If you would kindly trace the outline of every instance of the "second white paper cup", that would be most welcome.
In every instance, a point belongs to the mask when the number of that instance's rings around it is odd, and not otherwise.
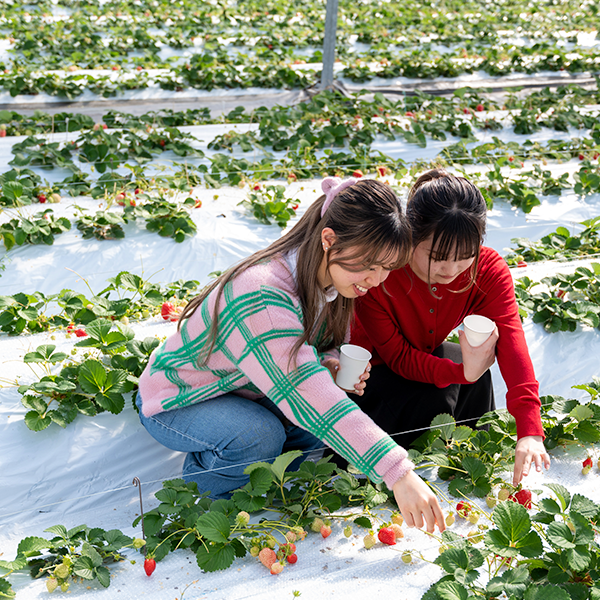
[[[362,347],[350,344],[341,345],[340,352],[340,368],[336,376],[336,383],[340,388],[350,391],[355,391],[354,385],[360,382],[360,377],[365,370],[371,357],[371,353]]]
[[[467,340],[472,347],[477,347],[484,343],[487,340],[494,330],[496,324],[490,319],[480,315],[469,315],[463,320],[464,330]]]

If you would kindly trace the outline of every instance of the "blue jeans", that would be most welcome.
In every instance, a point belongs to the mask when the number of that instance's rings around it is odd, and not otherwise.
[[[325,448],[323,442],[307,431],[290,423],[272,401],[265,397],[253,401],[230,393],[186,407],[175,409],[146,418],[141,411],[141,398],[139,392],[135,401],[140,411],[140,422],[154,438],[169,449],[187,453],[183,467],[183,478],[187,481],[196,481],[200,492],[209,491],[212,499],[229,498],[232,491],[245,485],[250,479],[243,471],[248,465],[260,461],[272,463],[281,453],[293,450],[301,450],[306,453],[289,466],[296,469],[311,451]]]

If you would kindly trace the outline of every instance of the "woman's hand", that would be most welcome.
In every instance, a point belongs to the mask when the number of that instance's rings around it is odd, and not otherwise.
[[[354,392],[358,395],[363,395],[366,385],[366,381],[370,376],[371,367],[371,363],[369,362],[363,374],[361,374],[359,383],[355,384],[354,388]],[[340,363],[337,359],[330,358],[325,360],[322,364],[329,369],[335,382]]]
[[[458,333],[462,356],[464,376],[467,381],[474,382],[478,380],[495,362],[495,348],[499,335],[497,326],[488,339],[481,345],[474,348],[469,343],[464,332],[459,329]]]
[[[401,513],[407,526],[412,527],[422,528],[425,522],[428,533],[433,533],[436,523],[440,532],[445,531],[445,520],[437,499],[435,495],[427,485],[415,472],[411,471],[395,483],[392,490]]]
[[[528,475],[532,462],[535,466],[537,471],[541,472],[543,464],[547,470],[550,466],[550,458],[545,449],[542,436],[526,436],[519,439],[516,446],[515,457],[515,462],[513,480],[513,485],[516,486],[520,483],[523,477]]]

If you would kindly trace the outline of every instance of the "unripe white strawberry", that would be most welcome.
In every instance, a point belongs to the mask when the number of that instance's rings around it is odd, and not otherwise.
[[[288,531],[287,533],[286,531],[285,537],[287,540],[287,541],[292,543],[296,541],[297,539],[297,534],[293,531]]]
[[[402,561],[407,564],[411,563],[412,561],[412,556],[410,551],[404,551],[402,555]]]
[[[248,512],[244,511],[240,511],[236,516],[235,521],[238,526],[246,526],[249,522],[250,516]]]
[[[363,539],[363,541],[364,545],[367,550],[373,547],[377,542],[375,536],[371,534],[367,534]]]
[[[349,525],[348,525],[344,528],[343,532],[346,538],[347,538],[351,537],[352,533],[352,527]]]
[[[510,496],[510,492],[508,488],[503,487],[499,490],[498,495],[498,500],[503,501],[507,500]]]
[[[399,513],[393,513],[391,519],[392,523],[402,526],[404,521],[403,516]]]
[[[317,517],[313,521],[311,525],[311,530],[317,533],[321,532],[321,528],[325,525],[324,524],[323,520]]]
[[[496,498],[490,492],[490,494],[486,496],[486,503],[489,508],[492,509],[496,506],[497,502]]]
[[[449,513],[446,517],[445,522],[448,527],[452,526],[455,522],[455,517],[453,513]]]
[[[472,524],[477,524],[477,523],[479,520],[479,514],[472,512],[468,515],[468,521]]]
[[[390,529],[392,529],[394,533],[395,537],[395,539],[399,539],[404,537],[404,534],[402,529],[401,526],[395,523],[390,524]]]
[[[51,593],[58,587],[58,583],[56,579],[54,578],[49,578],[46,581],[47,592]]]

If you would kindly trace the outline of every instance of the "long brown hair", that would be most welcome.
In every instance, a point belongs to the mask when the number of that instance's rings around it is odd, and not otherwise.
[[[486,228],[487,205],[479,189],[464,177],[458,177],[439,168],[424,172],[417,180],[409,192],[406,213],[412,231],[413,247],[430,238],[432,251],[429,258],[429,272],[432,260],[441,261],[449,260],[453,252],[453,260],[461,260],[468,257],[475,257],[470,273],[470,281],[461,292],[471,288],[475,281],[481,249]]]
[[[295,344],[290,358],[294,361],[301,346],[305,343],[317,344],[318,351],[322,352],[342,344],[354,310],[354,300],[339,295],[333,302],[325,302],[324,292],[319,284],[317,276],[324,254],[321,239],[322,230],[331,227],[337,238],[326,254],[327,270],[335,263],[347,269],[351,262],[358,260],[366,268],[376,265],[399,268],[405,265],[410,254],[411,238],[409,226],[403,214],[400,202],[389,185],[373,180],[361,180],[337,193],[322,217],[321,212],[325,199],[324,195],[317,199],[288,233],[263,250],[256,252],[225,272],[207,287],[184,308],[178,323],[178,330],[184,319],[190,318],[213,290],[218,289],[208,341],[198,360],[199,367],[205,365],[215,345],[218,328],[218,306],[224,288],[235,277],[254,265],[268,261],[277,255],[297,250],[297,288],[303,314],[304,333]],[[355,251],[342,259],[335,256],[350,249]]]

